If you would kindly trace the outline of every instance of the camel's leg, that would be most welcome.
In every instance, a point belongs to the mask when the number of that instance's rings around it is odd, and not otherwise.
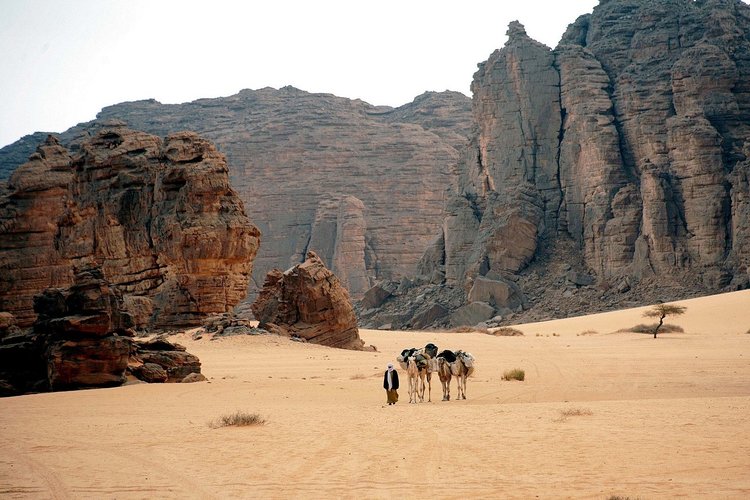
[[[418,390],[419,402],[424,402],[425,382],[425,375],[424,371],[420,371],[419,373],[418,386]]]
[[[427,382],[428,388],[428,402],[431,402],[431,372],[428,371],[426,375]]]
[[[450,378],[441,381],[443,392],[443,401],[449,401],[450,399]]]

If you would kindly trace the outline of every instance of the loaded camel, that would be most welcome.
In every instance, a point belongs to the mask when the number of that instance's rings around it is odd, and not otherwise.
[[[474,359],[471,354],[460,350],[455,352],[449,350],[445,350],[437,355],[438,373],[443,389],[443,401],[450,401],[450,381],[455,376],[457,383],[458,399],[466,399],[466,386],[467,378],[474,372]]]
[[[425,382],[427,382],[428,392],[428,402],[431,402],[431,380],[432,372],[437,370],[435,358],[439,349],[433,343],[428,343],[424,348],[418,349],[416,348],[404,349],[396,359],[402,368],[406,370],[409,380],[410,403],[417,402],[417,396],[420,402],[424,402]],[[414,387],[414,397],[412,401],[412,387]]]

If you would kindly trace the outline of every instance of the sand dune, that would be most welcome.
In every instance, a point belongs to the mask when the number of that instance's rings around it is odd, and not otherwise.
[[[306,498],[607,498],[612,495],[646,498],[748,498],[750,490],[750,291],[678,302],[688,308],[685,316],[667,322],[681,325],[686,331],[658,338],[615,331],[644,321],[639,309],[519,326],[524,337],[498,337],[476,333],[451,333],[360,331],[366,342],[378,346],[378,353],[342,351],[266,336],[191,340],[187,333],[176,338],[201,358],[209,383],[154,385],[138,384],[112,389],[34,395],[0,399],[0,496],[11,498]],[[409,405],[405,387],[399,404],[389,408],[381,385],[383,369],[401,349],[429,342],[445,348],[470,350],[477,359],[477,372],[469,381],[466,401],[442,402],[439,382],[433,383],[431,403]],[[268,421],[263,426],[212,428],[208,422],[236,410],[257,413]],[[525,369],[525,382],[501,381],[504,370]]]

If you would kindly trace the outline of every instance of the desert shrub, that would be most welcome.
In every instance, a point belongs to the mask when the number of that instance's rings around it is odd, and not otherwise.
[[[509,327],[501,327],[487,332],[496,336],[521,336],[525,335],[519,330]]]
[[[258,426],[263,425],[267,422],[257,413],[252,414],[242,411],[236,411],[235,413],[224,415],[209,424],[211,427],[216,428],[231,426]]]
[[[514,369],[505,371],[502,377],[502,380],[510,381],[514,380],[523,381],[525,380],[525,371],[521,369]]]
[[[487,328],[483,327],[477,327],[471,326],[463,325],[452,328],[447,332],[451,333],[475,333],[473,332],[480,333],[488,334],[491,332]]]
[[[593,335],[598,334],[598,332],[594,330],[586,330],[584,331],[579,334],[583,336],[586,335]]]
[[[659,324],[653,323],[655,324],[639,324],[629,328],[618,330],[618,332],[627,332],[638,333],[653,334],[658,325]],[[662,333],[684,333],[684,329],[677,325],[665,324],[660,327],[659,332]]]
[[[569,409],[559,410],[559,417],[554,421],[561,422],[566,420],[570,417],[583,416],[590,416],[594,414],[590,409],[584,408],[567,408]]]
[[[352,380],[359,380],[366,379],[366,377],[364,374],[360,373],[356,373],[349,378]]]

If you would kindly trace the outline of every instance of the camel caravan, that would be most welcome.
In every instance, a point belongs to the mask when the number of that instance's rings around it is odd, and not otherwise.
[[[466,379],[473,374],[475,360],[471,354],[460,350],[456,351],[444,350],[438,354],[438,346],[429,342],[425,347],[404,349],[396,359],[400,366],[406,371],[409,384],[409,403],[424,402],[424,396],[426,389],[428,394],[428,402],[431,402],[431,379],[433,373],[437,373],[442,386],[443,394],[443,401],[450,401],[450,382],[454,377],[457,382],[457,399],[466,399]]]

